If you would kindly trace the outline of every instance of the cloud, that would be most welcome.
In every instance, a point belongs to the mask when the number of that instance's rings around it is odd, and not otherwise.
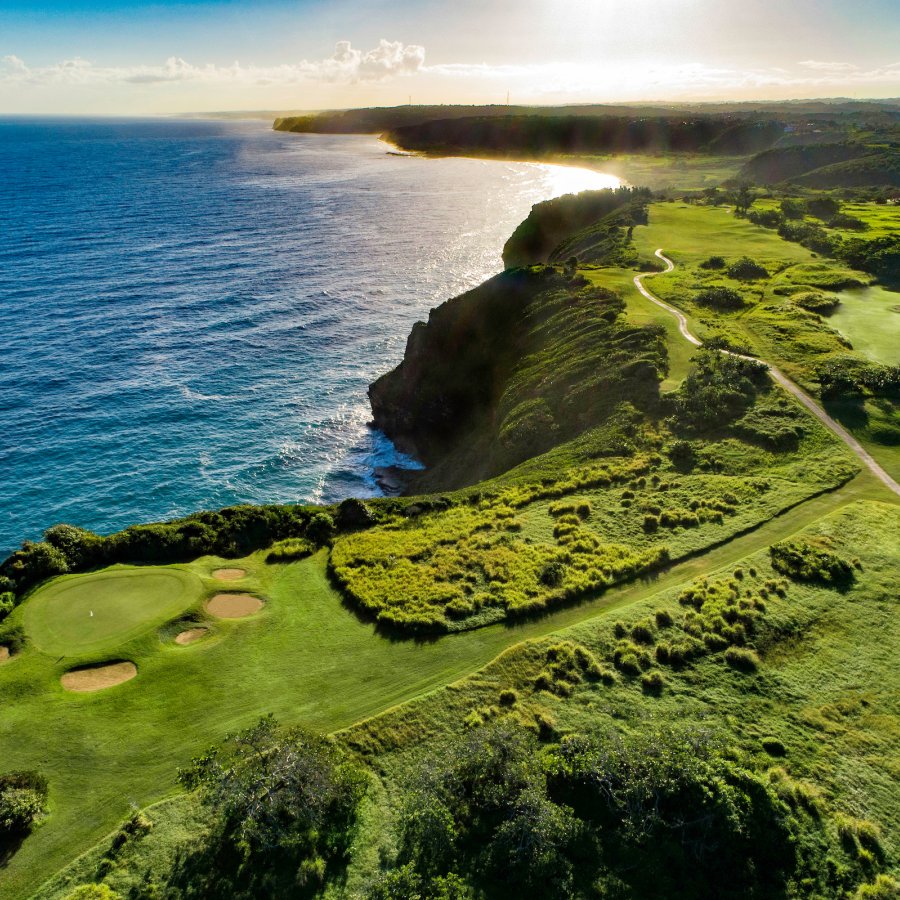
[[[304,61],[274,66],[243,65],[235,62],[228,66],[196,65],[178,57],[169,57],[162,65],[114,66],[99,66],[78,57],[46,66],[30,67],[17,56],[0,57],[0,82],[25,86],[60,85],[97,85],[127,84],[140,85],[191,82],[207,84],[285,85],[313,82],[342,83],[348,84],[381,81],[397,76],[410,75],[424,69],[425,51],[423,46],[383,40],[374,48],[365,52],[354,48],[349,40],[338,42],[332,56],[318,61]]]

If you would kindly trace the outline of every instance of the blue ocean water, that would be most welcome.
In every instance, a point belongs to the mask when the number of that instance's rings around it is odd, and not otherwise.
[[[5,328],[0,373],[0,555],[54,523],[68,522],[102,532],[238,502],[283,502],[377,495],[374,467],[405,462],[384,437],[368,428],[367,383],[400,361],[410,326],[430,308],[499,270],[502,244],[534,202],[569,191],[614,184],[615,179],[574,169],[461,159],[432,160],[394,155],[375,137],[282,135],[260,121],[0,119],[0,304]]]

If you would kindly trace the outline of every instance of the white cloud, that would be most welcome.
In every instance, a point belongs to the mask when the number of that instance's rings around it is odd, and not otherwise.
[[[268,66],[245,65],[235,62],[229,66],[195,65],[179,57],[170,57],[160,66],[98,66],[80,57],[45,66],[29,67],[19,56],[0,57],[0,83],[14,83],[21,86],[70,85],[150,84],[180,82],[197,82],[206,84],[285,85],[309,82],[352,83],[380,81],[396,76],[412,74],[423,69],[425,60],[425,48],[418,45],[407,45],[382,39],[376,48],[366,51],[355,49],[348,40],[337,43],[334,55],[323,60]]]

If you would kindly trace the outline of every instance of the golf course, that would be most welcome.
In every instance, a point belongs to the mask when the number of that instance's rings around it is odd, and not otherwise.
[[[427,757],[492,723],[515,723],[549,748],[602,722],[638,736],[663,720],[701,731],[714,719],[727,754],[792,810],[807,846],[810,885],[824,853],[843,854],[827,882],[836,893],[897,865],[897,807],[883,773],[897,772],[898,676],[886,648],[897,638],[892,585],[900,562],[895,405],[866,386],[850,399],[820,395],[821,366],[854,357],[856,367],[896,367],[900,317],[891,311],[895,293],[723,207],[667,200],[648,204],[645,223],[631,226],[625,256],[561,263],[539,261],[458,299],[425,326],[439,373],[444,345],[464,347],[497,388],[475,415],[460,415],[450,436],[427,447],[435,457],[415,496],[325,507],[237,508],[103,537],[64,527],[20,552],[18,573],[34,558],[44,567],[0,626],[0,757],[9,771],[39,773],[47,782],[46,813],[1,862],[0,894],[62,900],[81,884],[105,883],[122,896],[167,896],[194,836],[214,833],[183,774],[213,746],[271,715],[282,726],[325,736],[369,773],[340,874],[321,873],[322,896],[362,896],[397,848],[390,837],[402,812],[383,797],[401,795]],[[831,319],[807,312],[792,298],[834,291],[841,311]],[[402,366],[386,378],[384,409],[407,389]],[[884,324],[878,339],[858,340],[864,316]],[[422,398],[444,386],[424,375],[411,388]],[[466,482],[467,451],[482,469],[479,483]],[[527,348],[520,360],[503,356],[508,338]],[[865,698],[865,706],[841,715],[851,695]],[[502,304],[515,291],[528,315]],[[787,384],[770,380],[765,363],[785,373]],[[468,364],[454,348],[447,369]],[[708,305],[705,296],[725,297],[732,307]],[[853,420],[840,403],[871,413]],[[761,274],[743,278],[747,258]]]

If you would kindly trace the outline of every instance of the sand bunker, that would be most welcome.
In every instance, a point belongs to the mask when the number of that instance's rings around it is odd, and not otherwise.
[[[246,570],[239,568],[221,568],[213,571],[212,573],[212,577],[221,581],[234,581],[242,579],[247,575]]]
[[[239,618],[251,615],[263,607],[263,603],[260,598],[250,594],[242,593],[222,593],[214,596],[206,603],[206,609],[210,614],[219,618]]]
[[[135,677],[137,673],[137,667],[132,662],[120,662],[101,666],[73,670],[64,674],[61,679],[61,683],[66,690],[77,692],[92,692],[118,685]]]
[[[198,627],[180,632],[174,639],[176,644],[181,645],[186,645],[196,641],[208,634],[208,629],[202,627]]]
[[[10,657],[10,652],[9,647],[4,645],[0,645],[0,664],[6,662]]]

